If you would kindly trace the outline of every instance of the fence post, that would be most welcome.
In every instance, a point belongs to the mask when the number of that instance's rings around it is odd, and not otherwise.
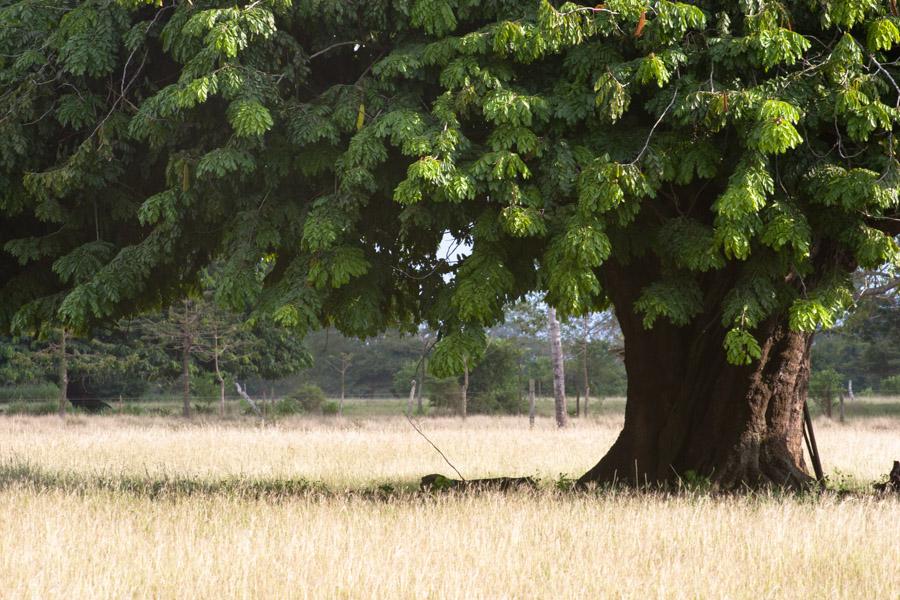
[[[845,401],[844,393],[840,391],[839,398],[839,419],[840,423],[844,423],[845,419],[844,405]]]

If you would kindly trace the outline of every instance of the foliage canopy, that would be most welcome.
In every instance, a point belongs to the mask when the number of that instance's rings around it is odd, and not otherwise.
[[[898,262],[898,166],[893,128],[900,116],[897,58],[900,24],[895,3],[869,0],[612,1],[595,6],[534,0],[282,0],[173,2],[168,0],[5,1],[0,8],[0,329],[27,333],[57,322],[76,329],[160,304],[197,288],[199,270],[213,259],[224,260],[219,299],[239,307],[247,303],[300,331],[331,324],[346,334],[369,336],[395,324],[410,330],[422,320],[443,333],[432,364],[437,373],[454,371],[485,348],[484,328],[500,321],[505,304],[537,289],[564,315],[579,315],[608,305],[604,265],[654,253],[661,267],[635,305],[649,328],[662,319],[684,325],[715,301],[731,363],[747,363],[760,355],[753,328],[772,315],[786,314],[794,331],[830,326],[851,301],[849,275],[854,269]],[[440,242],[447,234],[472,246],[471,254],[457,263],[437,255]],[[714,301],[706,290],[724,278],[729,292]]]

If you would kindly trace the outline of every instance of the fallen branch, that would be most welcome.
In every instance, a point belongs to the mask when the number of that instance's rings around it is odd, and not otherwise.
[[[466,491],[509,491],[523,489],[537,489],[537,483],[532,477],[507,477],[467,480],[459,480],[451,479],[439,474],[430,474],[421,478],[420,490],[425,491],[441,491],[445,490]]]
[[[235,386],[238,393],[251,407],[258,417],[263,418],[262,413],[258,406],[250,396],[246,393],[245,389],[241,386],[239,382],[235,381]]]

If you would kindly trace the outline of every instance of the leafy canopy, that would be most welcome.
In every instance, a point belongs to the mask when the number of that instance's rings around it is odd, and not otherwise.
[[[433,361],[438,373],[455,370],[484,351],[484,328],[499,321],[506,303],[538,290],[565,316],[605,307],[616,284],[607,267],[652,258],[654,269],[633,307],[649,327],[664,319],[681,326],[708,312],[722,322],[729,361],[747,364],[761,353],[754,332],[766,319],[787,317],[791,328],[806,331],[831,325],[850,302],[850,272],[898,260],[898,167],[893,129],[900,115],[897,61],[900,23],[894,3],[870,0],[722,1],[615,0],[597,6],[544,0],[457,0],[53,1],[8,0],[0,3],[0,328],[25,333],[59,321],[76,330],[197,290],[197,273],[214,258],[224,261],[220,301],[248,304],[301,331],[329,324],[350,335],[372,335],[394,324],[409,329],[423,319],[443,333]],[[459,262],[437,253],[445,236],[471,245],[471,254]]]

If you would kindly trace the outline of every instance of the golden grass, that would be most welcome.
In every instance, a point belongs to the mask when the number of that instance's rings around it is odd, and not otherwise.
[[[233,497],[222,493],[154,497],[117,491],[36,484],[12,478],[0,491],[0,598],[744,598],[900,598],[900,535],[900,502],[895,499],[775,496],[740,497],[559,494],[549,486],[534,494],[420,497],[406,493],[383,501],[345,493],[297,495],[276,500]],[[0,460],[73,479],[174,477],[202,480],[307,478],[333,490],[371,488],[381,483],[412,483],[423,474],[450,470],[404,420],[288,420],[262,429],[246,421],[185,424],[176,419],[112,417],[38,418],[0,418]],[[575,421],[571,429],[559,432],[544,418],[532,432],[525,419],[473,417],[464,422],[452,419],[423,420],[422,427],[468,477],[517,474],[536,475],[552,482],[561,472],[574,476],[589,468],[616,437],[620,416]],[[840,425],[817,420],[817,431],[827,470],[862,484],[883,475],[900,453],[900,419],[879,417]]]

